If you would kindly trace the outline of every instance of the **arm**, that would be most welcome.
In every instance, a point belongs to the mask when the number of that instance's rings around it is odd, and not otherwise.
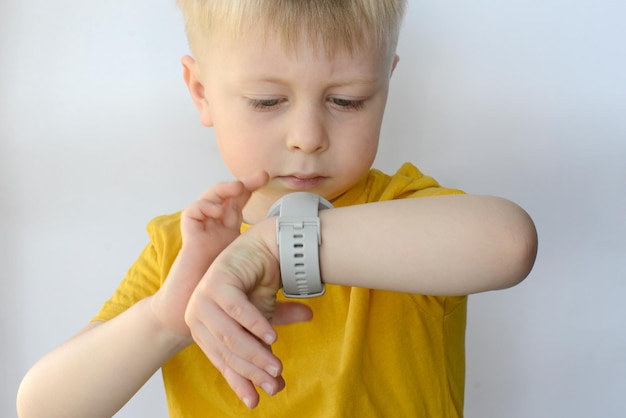
[[[319,248],[322,275],[327,283],[432,295],[464,295],[515,286],[527,276],[533,265],[537,248],[537,236],[532,220],[520,207],[507,200],[488,196],[453,195],[437,197],[391,201],[321,212],[323,245]]]
[[[320,248],[320,264],[325,283],[433,295],[462,295],[514,286],[526,277],[533,265],[537,246],[536,232],[531,219],[520,207],[504,199],[480,196],[458,195],[375,203],[321,211],[322,244]],[[274,313],[275,294],[280,286],[280,280],[274,218],[259,223],[237,239],[218,256],[199,285],[190,302],[187,316],[197,318],[193,327],[201,337],[196,339],[211,361],[221,370],[227,370],[226,379],[236,393],[248,406],[256,406],[258,398],[254,385],[269,384],[277,391],[285,384],[266,367],[277,358],[259,340],[270,344],[276,336],[269,321]]]
[[[23,418],[32,417],[111,417],[118,411],[165,361],[186,345],[183,339],[164,330],[150,311],[149,299],[144,299],[117,317],[105,323],[99,322],[91,323],[75,336],[37,362],[24,378],[20,386],[17,400],[18,416]]]
[[[242,209],[252,191],[266,182],[265,174],[242,182],[221,183],[206,191],[200,199],[184,211],[181,217],[181,230],[183,237],[183,245],[163,287],[153,296],[142,300],[117,317],[105,323],[98,322],[90,324],[73,338],[44,357],[27,373],[20,387],[17,401],[19,417],[110,417],[125,404],[156,370],[173,355],[193,341],[184,317],[188,300],[196,285],[218,253],[238,236]]]

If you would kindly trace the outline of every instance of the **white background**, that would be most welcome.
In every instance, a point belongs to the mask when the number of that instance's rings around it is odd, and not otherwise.
[[[411,1],[399,47],[401,62],[394,76],[377,167],[392,170],[408,159],[447,186],[462,188],[471,193],[499,195],[518,202],[532,214],[540,234],[540,250],[535,269],[524,283],[513,289],[470,297],[468,329],[466,411],[467,417],[626,417],[622,401],[626,388],[626,316],[622,304],[626,291],[626,34],[623,23],[626,7],[623,2],[607,0],[472,0],[464,1]],[[82,327],[114,289],[146,242],[144,227],[151,217],[185,208],[207,186],[230,177],[219,160],[211,131],[201,127],[181,77],[180,57],[187,52],[181,17],[172,0],[46,1],[1,0],[0,7],[0,326],[0,416],[13,417],[16,386],[31,364]],[[165,403],[158,376],[117,416],[122,417],[166,417]]]

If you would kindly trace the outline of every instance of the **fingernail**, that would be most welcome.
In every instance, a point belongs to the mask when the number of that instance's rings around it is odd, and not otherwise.
[[[266,370],[270,375],[274,377],[278,377],[278,367],[274,366],[268,366]]]
[[[269,383],[263,383],[261,386],[266,393],[271,396],[274,394],[274,390],[273,386]]]
[[[252,409],[252,400],[248,397],[244,397],[242,400],[246,406],[250,409]]]
[[[275,339],[273,335],[268,333],[263,336],[263,340],[264,340],[266,344],[270,345],[274,343]]]

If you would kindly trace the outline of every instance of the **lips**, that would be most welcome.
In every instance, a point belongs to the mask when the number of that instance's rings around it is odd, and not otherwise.
[[[278,179],[282,182],[288,187],[292,189],[299,190],[308,190],[313,189],[320,186],[327,178],[316,174],[293,174],[291,175],[283,176],[279,176]]]

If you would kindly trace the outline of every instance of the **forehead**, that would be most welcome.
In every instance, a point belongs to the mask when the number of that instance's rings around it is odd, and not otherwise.
[[[247,42],[254,40],[256,44],[266,46],[279,46],[288,55],[297,55],[305,50],[310,50],[331,58],[338,54],[344,54],[357,55],[364,52],[372,54],[376,53],[387,56],[388,45],[378,42],[374,35],[363,30],[357,35],[349,37],[334,37],[330,38],[321,33],[310,33],[303,28],[294,33],[286,33],[273,27],[266,27],[253,24],[234,32],[231,26],[225,24],[215,28],[210,32],[201,33],[198,37],[197,49],[204,49],[205,47],[218,46],[236,43]]]
[[[377,84],[378,80],[384,79],[390,67],[391,61],[384,52],[378,49],[365,39],[363,44],[351,49],[341,48],[328,52],[320,38],[312,39],[303,36],[293,45],[287,46],[276,36],[262,35],[256,30],[249,29],[232,38],[224,35],[207,40],[202,66],[210,73],[221,74],[232,80],[236,79],[240,81],[271,80],[275,81],[305,79],[311,80],[325,77],[337,84],[344,82],[367,84]]]
[[[257,26],[251,25],[244,30],[234,33],[227,28],[220,30],[216,28],[212,33],[202,36],[196,46],[194,54],[200,63],[208,62],[210,68],[216,65],[235,64],[249,71],[257,71],[263,68],[270,68],[277,69],[287,61],[307,63],[312,66],[331,66],[335,68],[353,66],[363,69],[367,68],[371,71],[387,65],[393,59],[394,51],[377,44],[376,40],[370,36],[363,36],[351,43],[339,43],[328,45],[324,37],[318,34],[312,36],[305,32],[301,32],[298,37],[286,39],[278,32]]]

